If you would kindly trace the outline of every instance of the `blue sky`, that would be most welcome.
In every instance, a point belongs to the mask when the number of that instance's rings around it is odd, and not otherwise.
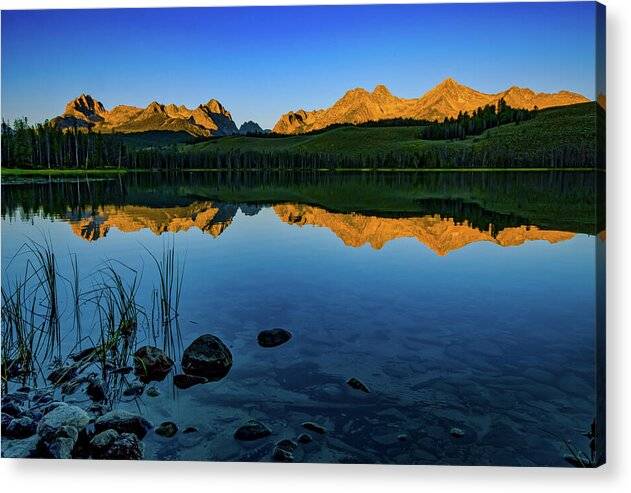
[[[496,92],[512,85],[526,86],[538,91],[573,90],[594,99],[595,31],[595,8],[592,2],[567,3],[352,6],[94,10],[2,11],[2,116],[8,120],[25,115],[32,121],[41,121],[61,113],[67,101],[83,93],[89,93],[109,108],[120,103],[145,106],[153,100],[195,106],[213,97],[221,101],[231,112],[237,124],[250,119],[270,128],[282,113],[300,108],[313,109],[328,106],[350,88],[361,86],[370,89],[382,82],[398,97],[417,97],[448,76],[483,92]]]

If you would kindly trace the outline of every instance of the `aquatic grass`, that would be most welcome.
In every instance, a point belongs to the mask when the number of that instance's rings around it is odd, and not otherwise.
[[[184,261],[180,262],[176,255],[175,244],[163,244],[161,259],[157,257],[154,253],[145,247],[146,251],[153,261],[158,273],[158,287],[152,292],[152,326],[157,319],[161,329],[159,333],[153,328],[152,332],[154,340],[161,336],[163,343],[163,350],[171,356],[176,354],[177,350],[182,346],[181,334],[179,324],[179,308],[183,283],[184,269]]]

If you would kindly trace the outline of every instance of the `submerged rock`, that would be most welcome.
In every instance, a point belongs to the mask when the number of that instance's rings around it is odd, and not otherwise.
[[[266,426],[260,422],[255,420],[249,420],[235,431],[234,436],[235,439],[243,441],[251,441],[260,439],[265,437],[271,435],[271,430]]]
[[[158,388],[154,386],[151,386],[146,389],[145,394],[150,397],[156,397],[160,395],[160,392]]]
[[[121,410],[113,410],[98,418],[95,422],[95,428],[98,434],[111,428],[119,433],[133,433],[142,439],[153,426],[150,422],[143,417]]]
[[[220,339],[215,336],[210,334],[206,334],[201,336],[194,340],[188,348],[184,351],[182,361],[182,368],[185,374],[198,376],[206,378],[210,381],[216,381],[225,377],[230,370],[232,365],[232,355],[229,349]]]
[[[287,463],[294,462],[294,458],[293,453],[287,450],[280,448],[276,446],[273,451],[272,456],[273,460],[277,462],[282,462]]]
[[[96,354],[98,350],[96,347],[89,347],[70,355],[69,358],[76,362],[88,362],[95,358]]]
[[[134,353],[134,365],[135,373],[142,382],[147,383],[151,381],[162,381],[171,370],[175,363],[168,357],[164,351],[152,346],[143,346]]]
[[[287,342],[292,338],[292,334],[288,331],[284,329],[280,328],[272,328],[274,329],[264,330],[259,333],[257,337],[258,344],[263,347],[268,348],[274,347],[278,346]]]
[[[177,374],[173,376],[174,385],[180,389],[187,389],[193,386],[200,384],[207,383],[208,379],[204,377],[200,376],[183,374]]]
[[[313,439],[312,438],[309,434],[305,433],[301,433],[297,438],[298,443],[305,444],[311,443]]]
[[[198,430],[196,427],[191,426],[186,428],[185,428],[182,433],[185,434],[195,433],[199,431]]]
[[[317,424],[318,423],[310,422],[311,421],[307,422],[301,423],[304,428],[319,434],[324,434],[326,433],[326,429],[322,426]]]
[[[48,375],[47,379],[55,386],[63,384],[73,379],[77,376],[77,367],[74,365],[63,365],[56,368]]]
[[[455,438],[460,438],[464,436],[465,434],[464,430],[463,430],[460,428],[456,427],[452,427],[450,430],[450,435]]]
[[[173,422],[167,422],[162,423],[156,428],[155,433],[161,436],[169,438],[174,436],[177,433],[178,429],[177,425]]]
[[[351,388],[367,393],[371,392],[370,391],[365,384],[358,379],[354,377],[353,377],[346,382]]]
[[[120,434],[112,428],[96,435],[90,442],[90,454],[92,458],[97,459],[126,460],[138,460],[143,458],[143,450],[142,445],[136,435],[132,433],[124,433]]]
[[[142,395],[145,389],[145,388],[144,384],[140,383],[136,383],[138,384],[132,384],[127,387],[123,392],[124,396],[128,397],[132,396],[137,397]]]
[[[86,393],[91,400],[95,402],[101,402],[106,400],[106,393],[105,386],[103,382],[100,378],[94,378],[90,380],[86,389]]]

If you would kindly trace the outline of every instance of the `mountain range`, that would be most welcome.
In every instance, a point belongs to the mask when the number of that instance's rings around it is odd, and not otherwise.
[[[480,92],[463,85],[448,77],[419,98],[402,98],[395,96],[383,85],[377,85],[372,92],[362,88],[356,88],[348,91],[330,107],[312,111],[298,110],[283,114],[274,126],[273,131],[280,134],[296,134],[321,129],[333,124],[350,123],[356,124],[386,119],[406,118],[432,120],[455,116],[461,111],[471,111],[481,106],[495,103],[502,97],[511,107],[532,109],[566,105],[589,101],[585,96],[571,92],[543,93],[514,86],[498,93],[490,94]],[[103,104],[89,95],[83,94],[68,103],[63,114],[51,120],[55,126],[65,129],[74,127],[107,133],[115,132],[128,133],[151,131],[182,131],[200,137],[265,133],[257,123],[249,121],[237,127],[229,111],[215,98],[190,110],[185,105],[163,104],[154,101],[145,108],[119,104],[108,111]]]
[[[90,128],[94,131],[108,133],[112,132],[129,133],[149,131],[183,131],[196,136],[216,136],[229,135],[238,133],[238,129],[230,114],[218,100],[212,98],[206,103],[190,109],[183,105],[167,104],[161,104],[155,101],[151,103],[145,108],[123,105],[116,106],[110,110],[106,110],[103,104],[89,95],[83,94],[68,103],[63,114],[53,119],[52,124],[61,128],[70,128],[77,127],[83,129]]]
[[[282,115],[273,128],[273,132],[285,134],[303,133],[324,128],[332,124],[347,123],[355,124],[386,119],[407,118],[432,121],[457,116],[460,111],[471,111],[488,104],[492,104],[503,98],[510,107],[532,109],[566,105],[589,101],[585,96],[564,90],[556,93],[537,93],[530,89],[514,86],[498,93],[490,94],[480,92],[459,83],[451,78],[447,78],[420,97],[408,99],[395,96],[383,85],[377,85],[372,92],[362,88],[356,88],[348,91],[329,108],[311,111],[299,110]]]

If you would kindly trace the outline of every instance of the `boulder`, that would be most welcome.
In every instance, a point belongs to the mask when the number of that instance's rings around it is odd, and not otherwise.
[[[164,351],[152,346],[143,346],[134,353],[134,366],[136,374],[141,381],[145,383],[152,381],[162,381],[172,369],[174,362],[168,357]]]
[[[234,436],[235,439],[243,441],[251,441],[260,439],[265,437],[271,435],[271,430],[265,425],[258,421],[254,420],[249,420],[235,431]]]
[[[182,361],[182,368],[185,374],[203,377],[211,381],[216,381],[221,379],[227,375],[232,365],[232,355],[229,349],[220,339],[215,336],[210,334],[206,334],[201,336],[194,340],[188,348],[184,351]]]
[[[109,429],[113,429],[119,433],[133,433],[142,439],[153,426],[150,422],[141,416],[122,410],[113,410],[96,419],[95,424],[96,433],[100,433]]]
[[[301,433],[297,438],[298,443],[305,444],[311,443],[313,439],[312,438],[309,434],[305,433]]]
[[[287,342],[291,339],[292,335],[289,331],[281,328],[272,328],[274,329],[264,330],[259,333],[257,339],[259,345],[266,348],[276,347]]]
[[[98,434],[91,440],[89,448],[91,457],[95,459],[122,460],[138,460],[143,458],[143,448],[137,436],[132,433],[124,433],[120,434],[113,429],[109,429]]]
[[[85,427],[90,421],[90,416],[82,409],[77,406],[65,404],[62,404],[57,406],[52,410],[44,415],[38,425],[37,429],[37,433],[42,441],[53,442],[57,437],[70,438],[75,437],[75,442],[79,431]]]

